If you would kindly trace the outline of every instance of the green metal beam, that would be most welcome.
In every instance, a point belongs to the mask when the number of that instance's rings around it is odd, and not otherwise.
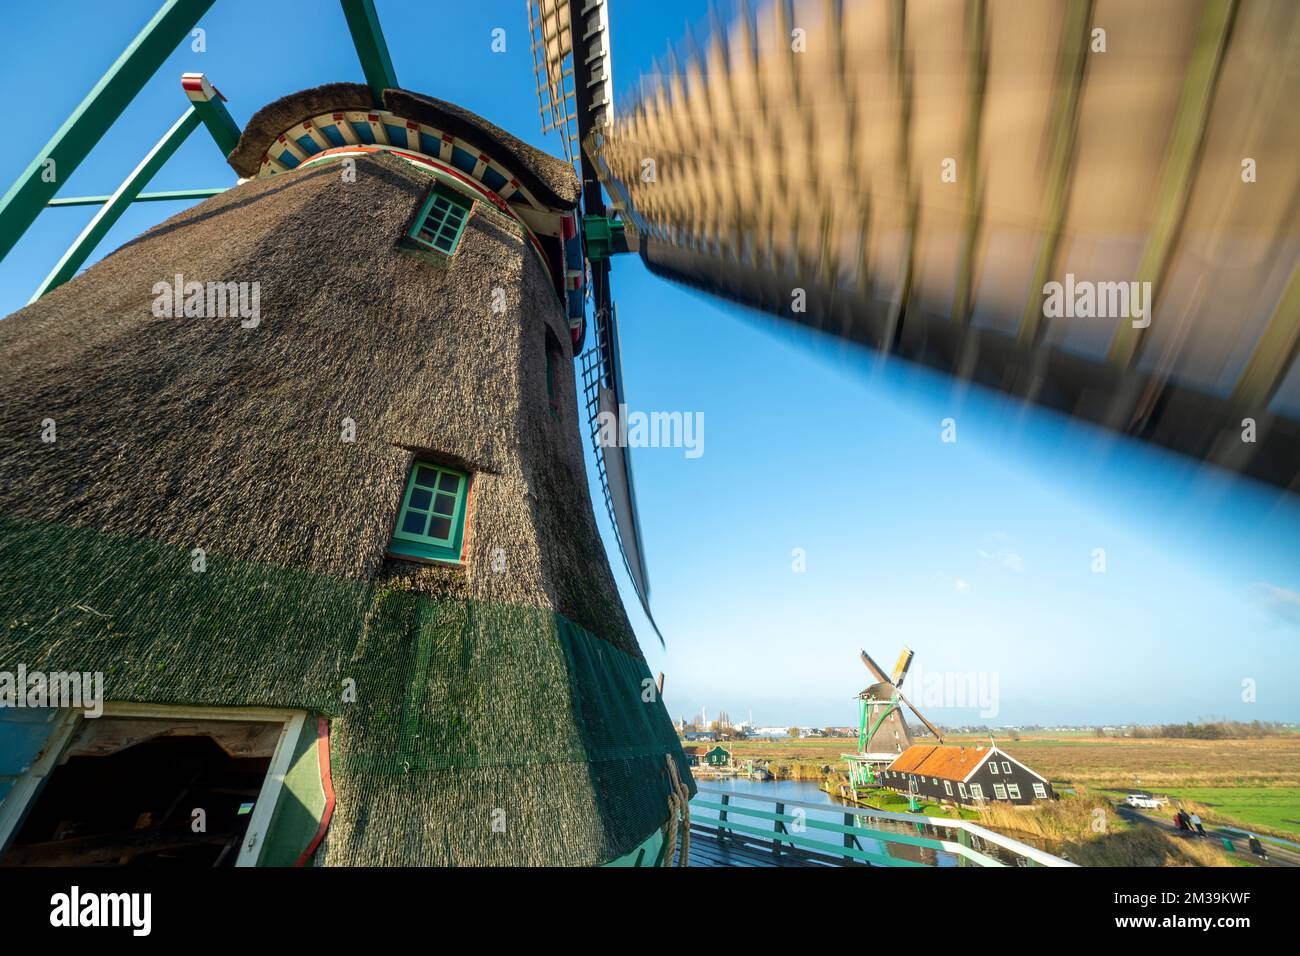
[[[167,0],[59,129],[0,201],[0,259],[4,258],[47,204],[147,81],[212,4],[213,0]]]
[[[242,132],[225,107],[224,98],[203,73],[184,73],[182,77],[182,86],[222,153],[223,157],[228,157],[237,146]]]
[[[385,89],[398,87],[398,83],[373,0],[341,0],[343,11],[369,87],[376,106],[383,106],[382,94]]]
[[[28,304],[35,301],[51,290],[74,276],[99,242],[141,192],[153,176],[201,122],[197,109],[191,106],[147,155],[96,214],[34,294]]]
[[[224,192],[233,187],[217,187],[211,188],[167,191],[143,192],[135,196],[133,202],[177,201],[209,198]],[[102,205],[113,199],[111,195],[54,198],[46,206],[51,207],[66,207],[96,205]]]
[[[218,97],[208,101],[194,101],[194,106],[200,118],[225,156],[229,156],[239,143],[241,130],[230,115],[221,98]]]

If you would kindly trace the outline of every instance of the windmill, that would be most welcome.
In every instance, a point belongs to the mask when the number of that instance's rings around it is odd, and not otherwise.
[[[659,834],[689,796],[689,775],[663,705],[639,706],[647,672],[591,514],[578,428],[587,425],[605,505],[628,576],[652,626],[650,581],[628,449],[602,443],[598,420],[627,406],[611,272],[614,256],[636,253],[652,272],[859,344],[1293,490],[1300,472],[1300,301],[1294,72],[1278,69],[1300,43],[1295,5],[1204,0],[1151,16],[1132,4],[1095,23],[1092,0],[1015,6],[984,2],[773,2],[717,27],[641,85],[640,99],[615,113],[610,50],[619,7],[608,0],[532,0],[526,5],[543,129],[559,132],[564,162],[458,107],[400,86],[373,0],[339,0],[365,80],[288,93],[238,127],[206,75],[182,78],[186,109],[111,196],[57,197],[57,191],[215,0],[167,0],[0,201],[0,257],[47,207],[100,208],[21,313],[0,322],[0,503],[9,619],[53,621],[57,633],[21,632],[0,646],[0,669],[38,660],[48,671],[81,670],[89,647],[129,702],[278,707],[305,714],[301,752],[328,752],[338,804],[302,857],[349,864],[574,863],[674,859]],[[177,280],[170,326],[149,310],[161,268],[208,279],[207,302],[248,278],[262,285],[260,339],[242,340],[184,320],[204,299]],[[149,179],[201,125],[240,178],[236,187],[149,194]],[[1039,290],[1053,282],[1072,291],[1082,281],[1136,278],[1156,291],[1131,302],[1111,280],[1107,303],[1134,307],[1086,325],[1048,313]],[[77,276],[97,244],[132,202],[205,199]],[[863,655],[876,680],[862,706],[878,724],[860,743],[883,748],[881,731],[905,733],[904,660],[891,681]],[[1222,190],[1223,169],[1239,170],[1243,141],[1263,174],[1246,189]],[[504,835],[465,827],[502,804],[517,808]],[[222,574],[189,575],[191,549],[211,552]],[[346,678],[372,691],[344,711],[336,690]],[[36,445],[31,424],[59,419],[58,445]],[[313,431],[346,415],[356,442]],[[84,621],[68,613],[94,587],[97,607]],[[1089,56],[1097,27],[1113,42],[1103,59]],[[356,189],[332,188],[351,162]]]
[[[942,734],[903,694],[901,688],[915,654],[908,648],[904,647],[896,664],[892,677],[888,676],[863,649],[860,653],[861,660],[876,681],[858,695],[860,715],[858,753],[843,755],[850,764],[850,783],[856,787],[874,784],[876,772],[913,744],[904,709],[909,709],[934,736],[938,743],[942,743]]]

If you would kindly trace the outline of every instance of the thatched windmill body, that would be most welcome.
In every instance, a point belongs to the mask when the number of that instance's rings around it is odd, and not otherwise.
[[[674,859],[663,835],[693,789],[679,743],[623,608],[595,523],[586,480],[574,358],[586,335],[586,274],[578,209],[582,186],[574,170],[460,107],[398,87],[369,0],[344,2],[370,83],[337,83],[288,95],[258,111],[236,137],[207,77],[187,74],[183,85],[193,104],[167,141],[207,120],[241,183],[164,222],[72,279],[54,275],[29,306],[0,322],[0,611],[6,624],[0,671],[100,672],[123,753],[157,738],[199,734],[203,720],[284,720],[266,779],[280,778],[216,860],[266,865],[657,864]],[[86,835],[102,836],[56,769],[37,762],[0,816],[0,851],[15,861],[81,862],[50,824],[49,800]],[[93,720],[52,720],[43,749],[85,771]],[[174,819],[149,812],[149,861],[197,852]],[[148,50],[181,11],[207,5],[171,0],[142,37]],[[6,199],[2,222],[11,228],[33,180],[22,180]],[[0,713],[0,752],[16,736]],[[119,194],[139,196],[139,170]]]

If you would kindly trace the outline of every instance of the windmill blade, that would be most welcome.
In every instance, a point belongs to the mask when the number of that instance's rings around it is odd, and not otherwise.
[[[1295,74],[1276,67],[1294,60],[1300,25],[1294,4],[1184,3],[1155,15],[1142,4],[1120,4],[1098,24],[1092,0],[1029,4],[942,0],[921,4],[768,0],[755,17],[742,9],[734,24],[643,79],[641,96],[589,144],[596,169],[654,273],[978,385],[1300,492],[1300,179],[1295,158],[1300,132]],[[1285,172],[1228,192],[1212,187],[1226,169],[1242,170],[1242,141],[1251,141],[1253,162]],[[1101,56],[1088,53],[1094,25],[1126,39]],[[791,50],[794,23],[806,48]],[[1255,431],[1243,441],[1243,418]]]
[[[595,344],[582,356],[584,388],[592,449],[596,460],[597,472],[611,525],[628,574],[643,610],[662,645],[664,640],[653,617],[649,604],[650,588],[634,487],[630,451],[621,437],[627,432],[624,420],[626,406],[622,382],[616,307],[596,312]],[[609,422],[615,423],[616,436],[609,436]]]
[[[892,682],[897,688],[901,688],[906,675],[914,656],[913,651],[905,646],[902,651],[895,667],[894,674]]]
[[[935,737],[942,744],[942,735],[936,726],[929,722],[911,702],[903,695],[901,691],[898,691],[898,697],[915,715],[922,723]]]
[[[570,163],[580,159],[579,144],[594,130],[607,126],[612,119],[613,95],[607,0],[528,0],[527,4],[536,87],[543,133],[557,131],[561,134],[563,150]]]
[[[888,678],[883,671],[866,652],[864,649],[860,651],[861,660],[871,673],[876,677],[878,682],[885,683],[890,683]]]
[[[649,607],[650,587],[633,481],[631,456],[624,442],[602,442],[601,420],[617,422],[617,435],[624,436],[625,395],[622,380],[616,310],[612,301],[609,254],[617,248],[626,251],[618,237],[597,251],[592,241],[597,230],[614,234],[594,164],[577,145],[608,127],[612,117],[612,81],[606,0],[527,0],[542,132],[559,131],[567,159],[577,164],[582,182],[583,241],[593,312],[593,344],[580,358],[592,445],[605,504],[623,562],[643,610],[660,641],[665,643]]]

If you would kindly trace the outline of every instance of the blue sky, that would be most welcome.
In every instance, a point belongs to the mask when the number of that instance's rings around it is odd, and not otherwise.
[[[998,680],[997,714],[922,705],[932,720],[955,723],[1089,723],[1210,718],[1300,721],[1300,503],[1263,488],[973,389],[956,395],[945,381],[902,363],[888,362],[656,279],[633,257],[621,257],[614,270],[628,398],[633,409],[704,412],[705,454],[694,460],[671,448],[633,451],[655,614],[669,645],[662,650],[641,615],[615,552],[610,555],[651,667],[667,674],[666,702],[673,717],[723,709],[768,724],[847,724],[856,720],[853,697],[869,680],[856,654],[864,646],[886,667],[908,643],[927,673],[984,673]],[[363,78],[335,0],[288,4],[219,0],[203,21],[207,52],[178,49],[60,194],[108,194],[186,107],[179,73],[202,69],[225,94],[237,123],[273,98],[322,82]],[[474,4],[377,0],[401,84],[462,104],[538,146],[559,152],[557,139],[541,136],[533,90],[524,0],[483,0]],[[25,140],[13,139],[0,160],[0,179],[11,183],[157,7],[157,0],[116,0],[49,7],[27,3],[8,9],[0,44],[0,88],[22,107]],[[615,84],[620,95],[707,11],[702,0],[615,0],[612,23]],[[48,210],[0,266],[0,315],[19,309],[93,213],[82,208]],[[230,185],[235,178],[201,128],[152,182],[151,190]],[[184,207],[142,203],[126,214],[97,251],[102,255]],[[957,420],[957,443],[940,442],[941,419]],[[506,29],[506,53],[491,52],[492,29]],[[1105,549],[1106,572],[1091,570],[1096,548]],[[1255,681],[1255,702],[1242,701],[1242,680]],[[793,571],[794,548],[806,554],[806,571]],[[611,543],[603,507],[596,516]]]

